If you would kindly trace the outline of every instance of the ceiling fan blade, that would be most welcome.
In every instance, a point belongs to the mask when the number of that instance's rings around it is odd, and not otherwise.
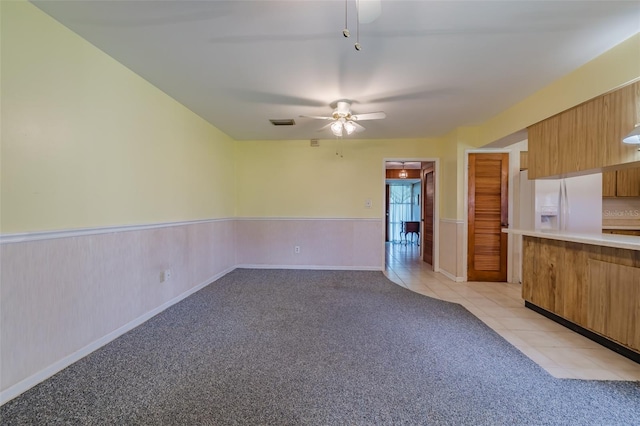
[[[371,120],[382,119],[386,118],[386,114],[383,112],[374,112],[370,113],[366,113],[362,114],[352,115],[351,119],[360,121],[365,120]]]
[[[230,88],[230,89],[225,90],[226,94],[230,95],[237,99],[248,102],[255,103],[286,105],[294,105],[316,107],[326,106],[325,102],[320,100],[282,94],[252,90]]]
[[[401,101],[407,101],[429,99],[440,97],[448,96],[455,94],[452,89],[448,88],[434,89],[414,88],[409,90],[395,93],[388,93],[380,95],[376,98],[369,98],[363,101],[369,103],[377,103]]]
[[[314,119],[329,120],[334,120],[334,118],[333,117],[323,116],[313,116],[301,115],[298,117]]]
[[[329,123],[325,125],[318,129],[317,132],[321,132],[325,130],[330,127],[333,123]]]

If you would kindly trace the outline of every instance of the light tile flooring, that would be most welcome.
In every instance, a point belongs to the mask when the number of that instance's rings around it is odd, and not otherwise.
[[[424,295],[461,304],[499,334],[556,378],[571,378],[593,380],[617,380],[640,381],[640,365],[564,327],[525,307],[521,294],[521,284],[476,282],[455,282],[443,275],[430,270],[431,266],[421,261],[418,245],[392,244],[387,243],[385,273],[393,282]]]

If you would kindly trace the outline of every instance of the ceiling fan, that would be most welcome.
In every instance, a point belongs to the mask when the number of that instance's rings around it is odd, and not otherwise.
[[[357,121],[384,119],[387,115],[383,112],[376,112],[360,114],[352,114],[350,109],[351,105],[351,101],[345,100],[341,100],[336,102],[336,108],[331,116],[308,116],[302,115],[299,117],[326,120],[330,120],[330,123],[320,129],[321,130],[330,127],[334,135],[339,137],[343,136],[346,131],[347,136],[351,134],[355,131],[357,132],[365,130],[364,126],[360,125]]]

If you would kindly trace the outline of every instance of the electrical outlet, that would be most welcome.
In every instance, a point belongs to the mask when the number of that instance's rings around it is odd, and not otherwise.
[[[160,276],[160,282],[164,282],[169,280],[171,277],[171,271],[170,269],[166,269],[166,270],[161,271]]]
[[[300,254],[300,246],[294,246],[294,253],[296,254]]]

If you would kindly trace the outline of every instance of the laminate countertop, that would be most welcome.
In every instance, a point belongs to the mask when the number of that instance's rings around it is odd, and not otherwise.
[[[552,230],[527,230],[521,229],[503,228],[502,232],[514,235],[518,235],[579,243],[640,251],[640,237],[636,236],[612,234],[591,234]]]

